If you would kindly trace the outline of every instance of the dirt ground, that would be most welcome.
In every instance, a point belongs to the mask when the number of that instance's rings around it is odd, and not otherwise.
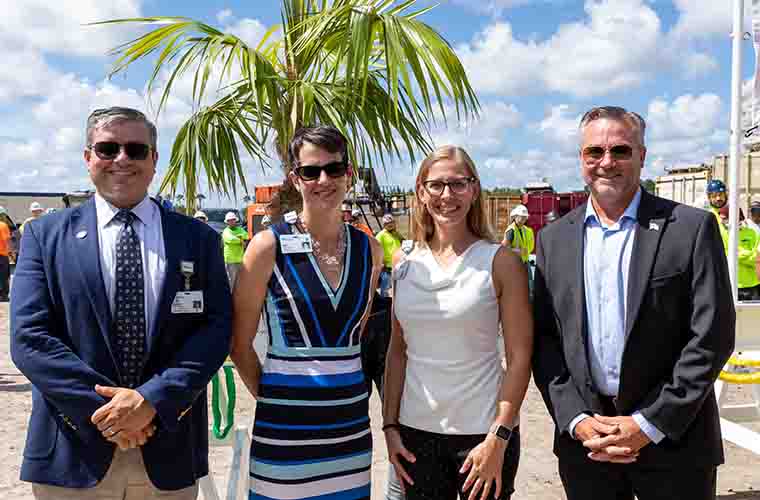
[[[10,361],[9,346],[8,304],[0,304],[0,392],[5,415],[0,421],[0,479],[0,500],[32,500],[31,487],[18,479],[27,423],[31,408],[31,386]],[[565,498],[556,470],[556,460],[551,451],[552,425],[536,387],[531,384],[521,417],[522,452],[514,500],[559,500]],[[719,468],[718,485],[718,498],[722,500],[760,500],[760,457],[726,442],[726,464]],[[381,421],[380,403],[375,394],[371,402],[371,416],[374,438],[373,481],[372,500],[382,500],[388,466],[383,436],[380,431]],[[231,449],[227,447],[213,447],[210,456],[213,476],[223,498],[231,459]],[[251,426],[255,403],[238,379],[238,401],[236,413],[237,424]],[[732,388],[731,399],[740,400],[747,396],[740,388]],[[760,424],[753,424],[754,429],[760,431]]]

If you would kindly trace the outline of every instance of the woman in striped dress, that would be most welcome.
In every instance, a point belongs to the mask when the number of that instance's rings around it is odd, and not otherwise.
[[[382,263],[382,251],[376,241],[342,221],[340,207],[352,174],[347,161],[345,138],[333,127],[317,127],[297,130],[290,145],[291,179],[303,198],[303,213],[256,235],[246,253],[234,293],[234,336],[231,356],[249,390],[257,400],[251,450],[250,499],[283,499],[355,500],[369,499],[372,442],[368,413],[368,395],[361,364],[361,335]],[[269,338],[266,360],[262,367],[251,345],[262,313],[266,320]]]

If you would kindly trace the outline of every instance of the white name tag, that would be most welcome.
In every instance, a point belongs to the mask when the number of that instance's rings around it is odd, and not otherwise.
[[[403,240],[401,244],[401,250],[406,254],[407,254],[411,253],[414,248],[414,241],[412,240]]]
[[[181,291],[177,293],[171,306],[171,312],[174,314],[187,314],[202,313],[204,309],[203,291]]]
[[[296,212],[295,211],[291,211],[284,214],[284,219],[286,223],[290,224],[294,224],[298,220],[298,216]]]
[[[293,234],[289,235],[282,235],[280,238],[281,250],[283,254],[302,253],[308,253],[312,252],[312,240],[310,234]]]

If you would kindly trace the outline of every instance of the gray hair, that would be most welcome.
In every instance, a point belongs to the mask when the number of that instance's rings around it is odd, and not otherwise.
[[[629,111],[622,107],[612,106],[603,106],[599,107],[595,107],[586,112],[581,119],[579,126],[581,132],[593,121],[601,119],[610,119],[623,122],[630,126],[636,132],[639,143],[642,148],[645,144],[645,137],[646,123],[644,119],[637,113]]]
[[[157,147],[157,130],[155,125],[141,112],[135,109],[115,106],[107,108],[97,109],[92,112],[87,119],[86,138],[88,147],[90,145],[93,132],[97,129],[107,127],[116,122],[131,121],[135,121],[143,123],[149,131],[151,148],[155,151]]]

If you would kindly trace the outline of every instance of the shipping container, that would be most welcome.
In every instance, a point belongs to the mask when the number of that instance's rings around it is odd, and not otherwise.
[[[522,202],[528,210],[529,214],[529,218],[527,224],[536,234],[545,224],[545,215],[554,210],[558,217],[562,217],[578,206],[584,204],[588,196],[586,192],[580,191],[557,193],[552,190],[538,190],[528,192],[522,195]]]
[[[260,185],[255,187],[255,203],[266,203],[270,202],[274,194],[281,188],[281,184],[273,184],[269,185]]]
[[[708,182],[712,177],[711,168],[706,165],[698,165],[694,166],[670,169],[666,175],[656,177],[655,182],[655,195],[684,204],[704,209],[707,203],[706,192],[706,187]]]
[[[64,201],[64,195],[67,193],[31,192],[0,192],[0,206],[4,207],[15,224],[20,224],[32,215],[29,209],[31,203],[36,201],[41,204],[44,209],[54,209],[59,210],[65,208]]]

